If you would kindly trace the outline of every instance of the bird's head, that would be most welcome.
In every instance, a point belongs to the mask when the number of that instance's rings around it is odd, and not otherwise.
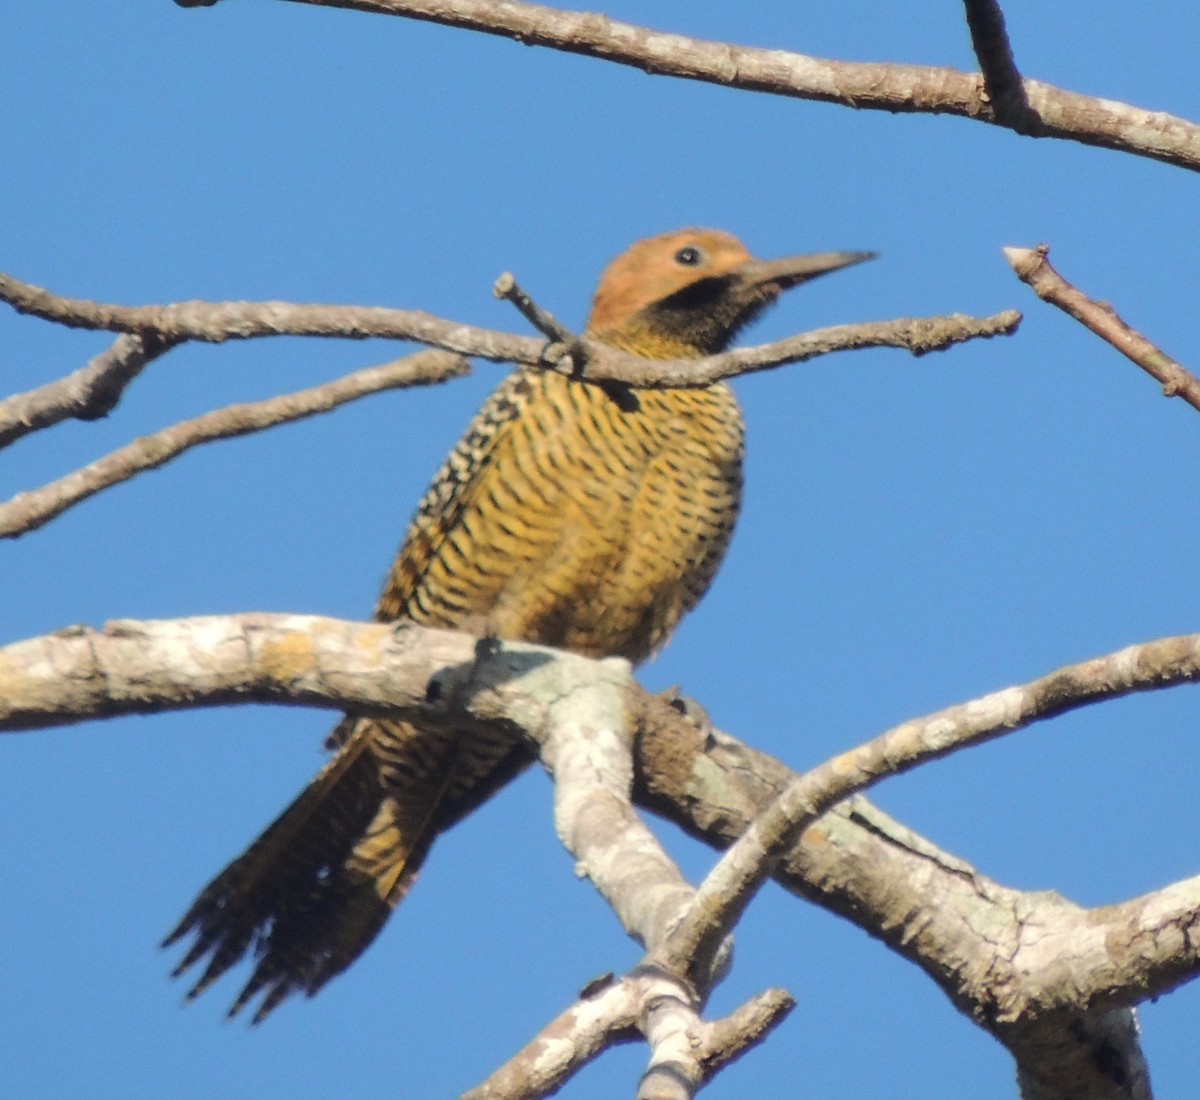
[[[640,240],[610,262],[601,275],[586,328],[590,336],[636,354],[658,358],[684,357],[713,354],[725,349],[737,333],[783,291],[825,273],[874,257],[871,252],[834,252],[789,256],[773,260],[756,260],[735,236],[720,230],[687,227]]]

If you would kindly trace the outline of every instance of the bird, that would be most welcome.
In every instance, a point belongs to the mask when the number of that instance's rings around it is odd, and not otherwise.
[[[741,503],[744,433],[741,408],[727,383],[655,389],[589,381],[524,365],[509,373],[482,406],[422,497],[373,611],[376,620],[466,630],[480,637],[537,643],[592,657],[621,656],[636,664],[656,653],[708,588],[729,544]],[[193,999],[248,954],[255,960],[251,976],[227,1012],[231,1018],[259,996],[252,1022],[257,1024],[293,993],[312,995],[362,954],[410,888],[435,838],[483,802],[534,759],[518,739],[346,714],[326,740],[332,755],[310,783],[246,851],[202,889],[163,946],[192,938],[173,976],[205,962],[187,997]],[[756,260],[734,234],[690,226],[642,239],[612,260],[601,274],[583,334],[595,341],[648,359],[697,359],[720,351],[783,290],[874,256],[871,252],[838,251]]]

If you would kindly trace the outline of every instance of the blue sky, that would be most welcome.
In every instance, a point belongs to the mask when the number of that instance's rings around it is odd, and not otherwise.
[[[67,294],[133,304],[189,298],[264,298],[408,306],[488,326],[524,330],[489,286],[505,268],[568,324],[580,325],[600,266],[637,236],[692,223],[730,228],[758,254],[872,248],[882,257],[792,293],[751,332],[756,341],[823,324],[939,312],[1024,310],[1020,335],[917,360],[892,350],[837,356],[739,381],[749,432],[747,506],[715,588],[641,680],[651,689],[681,682],[727,730],[801,767],[904,719],[1136,641],[1198,628],[1200,418],[1013,278],[998,249],[1047,241],[1057,267],[1187,363],[1194,343],[1195,178],[1177,168],[1061,142],[1031,140],[962,119],[895,116],[737,93],[429,25],[297,5],[232,1],[190,12],[163,0],[103,4],[6,4],[0,43],[1,270]],[[532,772],[439,844],[418,887],[369,954],[312,1002],[289,1003],[259,1030],[221,1022],[232,980],[184,1011],[158,942],[205,880],[257,833],[318,767],[326,714],[245,707],[96,724],[0,740],[0,1092],[14,1096],[450,1096],[483,1077],[599,972],[627,967],[637,954],[553,838],[546,777]],[[110,619],[278,609],[364,617],[424,484],[503,368],[480,363],[472,377],[437,389],[378,397],[310,422],[207,448],[100,496],[0,551],[0,641]],[[883,785],[881,805],[1000,881],[1101,905],[1197,871],[1195,695],[1183,690],[1085,710]],[[785,984],[800,1002],[782,1032],[713,1085],[712,1098],[783,1094],[1001,1098],[1013,1095],[1009,1056],[956,1012],[921,974],[849,925],[767,888],[738,930],[738,967],[713,1002],[722,1011],[766,985]],[[400,353],[400,345],[283,339],[177,350],[152,366],[105,422],[63,425],[4,452],[0,497],[46,481],[134,437],[215,406],[298,388]],[[1018,62],[1029,77],[1200,119],[1194,71],[1200,12],[1186,3],[1021,3],[1005,5]],[[974,67],[959,5],[623,2],[606,13],[685,33],[842,58]],[[77,367],[108,340],[0,311],[0,368],[7,391],[28,389]],[[1199,1070],[1196,989],[1183,989],[1142,1011],[1145,1043],[1159,1097],[1191,1096]],[[561,1094],[573,1098],[628,1094],[644,1053],[632,1046],[606,1057]],[[710,854],[662,829],[690,875],[702,875]]]

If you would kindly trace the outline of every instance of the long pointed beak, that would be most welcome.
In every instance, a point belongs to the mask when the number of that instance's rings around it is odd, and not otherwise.
[[[749,260],[737,269],[737,277],[752,286],[775,284],[781,290],[806,282],[823,274],[875,258],[879,254],[869,251],[843,251],[793,255],[770,260]]]

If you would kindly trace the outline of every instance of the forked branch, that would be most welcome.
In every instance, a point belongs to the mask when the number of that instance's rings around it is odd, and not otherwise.
[[[282,335],[356,339],[375,338],[414,341],[469,356],[547,367],[544,339],[483,328],[433,316],[423,311],[360,306],[267,302],[183,302],[160,305],[128,306],[63,297],[0,273],[0,298],[17,310],[72,327],[134,333],[151,332],[163,340],[212,342]],[[588,340],[583,342],[587,355],[580,376],[591,381],[614,381],[642,387],[706,386],[717,380],[806,360],[835,351],[869,347],[900,347],[920,356],[972,338],[1012,334],[1019,324],[1020,314],[1010,309],[982,319],[959,314],[835,326],[765,344],[698,359],[649,361]]]
[[[35,530],[69,508],[103,490],[170,461],[198,445],[249,434],[330,411],[342,405],[377,392],[446,380],[469,372],[469,364],[463,357],[442,351],[427,351],[363,369],[321,385],[259,401],[230,405],[178,423],[147,436],[140,437],[81,468],[35,490],[20,493],[0,505],[0,538],[13,537]],[[120,339],[138,341],[138,337],[127,336]]]
[[[871,347],[896,347],[920,355],[975,338],[1013,333],[1021,320],[1017,311],[1005,311],[985,319],[955,315],[844,325],[815,330],[770,343],[694,360],[647,360],[571,334],[517,286],[510,275],[497,281],[499,291],[545,332],[568,341],[555,342],[462,324],[418,311],[371,307],[259,302],[182,302],[163,305],[127,306],[65,297],[0,273],[0,298],[18,310],[63,325],[123,333],[112,347],[85,368],[54,383],[0,403],[0,444],[71,416],[94,417],[108,412],[128,383],[150,359],[185,341],[213,342],[276,335],[415,340],[443,350],[364,369],[330,383],[263,401],[215,410],[138,439],[46,485],[18,494],[0,506],[0,539],[32,531],[84,499],[207,442],[244,434],[329,410],[341,404],[384,389],[440,381],[465,371],[462,354],[566,371],[584,381],[616,381],[637,387],[690,387],[810,359],[835,351]]]
[[[313,617],[256,615],[140,623],[115,623],[98,632],[79,628],[0,648],[0,728],[32,728],[106,715],[241,701],[293,702],[436,720],[440,712],[427,702],[432,677],[459,687],[438,696],[456,725],[498,721],[544,740],[556,702],[564,697],[562,672],[549,666],[565,660],[586,695],[590,667],[610,683],[617,666],[527,646],[480,647],[468,636],[419,628],[347,623]],[[876,820],[868,831],[871,845],[891,831],[892,844],[857,856],[839,879],[827,867],[812,878],[794,879],[806,844],[797,841],[775,873],[782,881],[841,911],[835,892],[861,888],[852,917],[923,965],[960,1006],[1011,1047],[1023,1069],[1040,1072],[1048,1035],[1057,1036],[1084,1059],[1104,1053],[1083,1042],[1089,1025],[1168,989],[1200,972],[1200,951],[1188,933],[1200,914],[1200,880],[1190,880],[1118,905],[1086,911],[1050,896],[1025,894],[997,886],[926,843],[900,840],[896,829]],[[1058,670],[1040,679],[908,723],[788,784],[729,858],[721,862],[669,944],[678,955],[691,943],[702,953],[739,910],[746,883],[754,884],[774,861],[780,836],[851,790],[920,762],[1087,703],[1200,679],[1200,635],[1160,639]],[[639,716],[642,775],[655,772],[655,739],[645,727],[647,716],[666,705],[631,686],[626,691],[631,713]],[[701,774],[688,760],[686,731],[675,730],[653,806],[662,812],[670,773]],[[673,794],[671,817],[684,823],[702,802],[683,786]],[[817,849],[821,859],[838,858],[829,817]],[[729,814],[737,798],[722,795],[724,825],[741,831]],[[1120,1053],[1134,1072],[1139,1055],[1135,1045]],[[701,738],[719,752],[728,751],[729,739]],[[719,772],[709,765],[702,770],[711,789]],[[914,914],[923,922],[920,937],[907,927]],[[972,941],[962,933],[971,926],[988,930]],[[953,935],[937,931],[943,916],[953,923]],[[906,898],[919,882],[924,904]],[[891,907],[898,904],[910,915],[899,921]],[[872,890],[887,898],[876,913]],[[1038,1034],[1031,1035],[1026,1021],[1037,1018]],[[738,783],[751,773],[742,761]]]

